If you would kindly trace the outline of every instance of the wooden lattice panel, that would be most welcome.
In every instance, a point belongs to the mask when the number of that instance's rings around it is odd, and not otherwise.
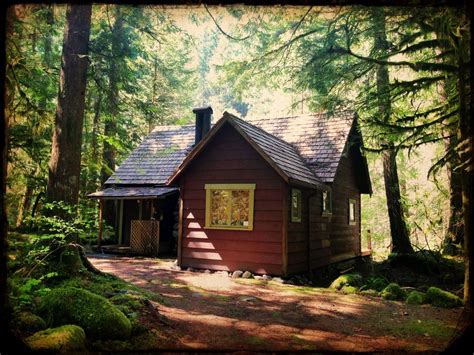
[[[130,246],[132,251],[136,253],[148,255],[157,255],[159,250],[159,221],[151,220],[131,220],[131,231]]]

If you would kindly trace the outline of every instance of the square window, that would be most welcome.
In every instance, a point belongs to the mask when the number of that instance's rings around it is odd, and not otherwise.
[[[255,184],[205,184],[206,194],[206,216],[205,228],[222,229],[253,230],[253,224],[254,194]]]
[[[301,209],[302,203],[301,190],[296,189],[292,189],[291,198],[291,222],[301,222]]]

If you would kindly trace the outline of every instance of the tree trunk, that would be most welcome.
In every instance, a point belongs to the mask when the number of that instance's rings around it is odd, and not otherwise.
[[[456,166],[459,160],[457,158],[455,162],[448,162],[446,166],[447,170],[448,180],[450,209],[449,210],[448,225],[443,242],[443,252],[450,255],[459,254],[460,249],[458,248],[463,246],[463,229],[462,206],[462,180],[460,171],[455,169]],[[454,149],[458,143],[458,139],[455,137],[449,137],[445,143],[447,152],[450,149]]]
[[[388,212],[390,224],[390,229],[392,241],[392,251],[399,253],[412,253],[413,251],[410,241],[407,227],[405,221],[401,199],[396,159],[397,152],[391,143],[385,144],[387,150],[383,152],[383,170]],[[387,123],[390,121],[391,111],[391,103],[389,91],[389,74],[388,69],[385,65],[380,65],[377,70],[377,89],[378,111],[379,119]],[[374,49],[379,53],[383,54],[388,48],[388,44],[386,36],[385,16],[383,8],[373,8],[374,30]]]
[[[48,201],[63,201],[70,204],[77,204],[78,200],[80,178],[82,128],[83,126],[88,59],[87,59],[90,29],[92,5],[68,5],[66,13],[66,23],[64,33],[62,60],[58,100],[52,146],[47,194]]]
[[[474,239],[472,234],[471,225],[473,218],[473,213],[471,204],[472,200],[472,185],[474,170],[473,152],[474,152],[471,123],[470,120],[470,110],[468,100],[468,93],[470,93],[469,82],[466,82],[466,78],[469,78],[469,66],[461,60],[459,72],[458,83],[460,113],[459,138],[461,145],[459,152],[460,161],[462,165],[461,171],[462,189],[462,206],[464,225],[464,234],[465,238],[464,243],[465,269],[464,298],[466,308],[471,315],[474,309],[472,293],[474,289]]]
[[[411,253],[413,250],[409,238],[407,227],[405,221],[401,199],[396,160],[396,151],[392,146],[382,153],[383,165],[383,171],[388,210],[390,225],[390,229],[392,240],[392,251],[398,253]]]
[[[112,58],[109,63],[109,77],[108,106],[110,117],[105,121],[104,136],[115,140],[117,132],[117,122],[116,122],[119,111],[118,102],[118,84],[119,80],[118,65],[117,61],[120,59],[122,46],[123,30],[123,19],[119,12],[118,8],[116,6],[116,18],[112,30]],[[103,153],[102,184],[107,180],[115,169],[116,157],[116,149],[113,145],[106,141],[104,141]]]

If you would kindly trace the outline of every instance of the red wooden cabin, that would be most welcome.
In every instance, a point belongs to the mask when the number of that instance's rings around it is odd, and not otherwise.
[[[167,181],[152,185],[157,189],[179,187],[179,207],[177,253],[179,266],[231,271],[239,269],[262,274],[283,275],[303,272],[361,255],[360,193],[372,193],[366,159],[361,152],[362,142],[355,113],[340,112],[331,117],[321,114],[245,121],[226,112],[211,129],[211,108],[196,109],[196,124],[193,131],[186,129],[186,134],[176,134],[175,141],[188,141],[188,146],[183,149],[172,170],[167,166]],[[125,173],[129,174],[134,161],[129,158],[117,171],[108,188],[116,191],[130,186],[116,182]],[[189,137],[191,133],[195,140],[189,145]],[[150,153],[150,143],[144,143]],[[159,147],[151,153],[161,152]]]

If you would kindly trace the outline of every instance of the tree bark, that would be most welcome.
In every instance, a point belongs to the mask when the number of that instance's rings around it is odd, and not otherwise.
[[[474,289],[474,242],[471,228],[471,224],[474,216],[471,204],[473,200],[472,195],[472,185],[474,170],[474,161],[473,157],[474,147],[470,117],[470,111],[467,94],[470,93],[469,83],[465,80],[469,77],[469,64],[465,63],[461,59],[459,67],[458,85],[460,113],[459,138],[462,147],[458,150],[460,161],[462,165],[461,171],[462,189],[462,206],[464,225],[464,234],[465,238],[464,243],[465,271],[464,296],[465,305],[470,315],[474,311],[472,293]]]
[[[58,100],[53,137],[51,156],[49,166],[49,178],[47,192],[47,201],[63,201],[70,204],[77,204],[78,200],[80,177],[82,129],[84,116],[86,81],[88,62],[87,58],[89,41],[92,5],[68,5],[66,12],[66,23],[64,33],[62,60]]]
[[[449,194],[449,202],[450,204],[448,220],[448,225],[443,242],[443,252],[450,255],[459,254],[459,246],[463,247],[464,233],[463,229],[462,206],[462,180],[460,171],[455,169],[459,161],[457,158],[455,162],[449,162],[446,164],[448,180]],[[445,143],[447,151],[456,147],[458,143],[457,137],[447,138]]]
[[[401,202],[400,188],[396,160],[397,152],[391,143],[385,143],[386,151],[383,152],[383,170],[388,212],[390,224],[390,228],[392,243],[392,251],[399,253],[412,253],[413,249],[410,242],[408,230],[405,221],[402,203]],[[379,119],[387,123],[390,121],[391,111],[391,103],[389,91],[389,74],[387,66],[380,65],[377,70],[376,76],[378,108]],[[373,8],[374,30],[374,49],[379,53],[387,52],[388,44],[386,36],[386,30],[384,8]]]
[[[119,112],[118,101],[119,92],[118,87],[119,80],[118,65],[117,61],[120,59],[123,45],[122,40],[124,34],[123,23],[123,18],[116,6],[116,16],[112,31],[112,58],[109,63],[109,87],[107,100],[110,117],[105,121],[104,130],[104,137],[115,139],[117,132],[117,117]],[[103,152],[102,185],[107,180],[115,169],[116,159],[116,149],[113,145],[106,141],[104,141]]]

